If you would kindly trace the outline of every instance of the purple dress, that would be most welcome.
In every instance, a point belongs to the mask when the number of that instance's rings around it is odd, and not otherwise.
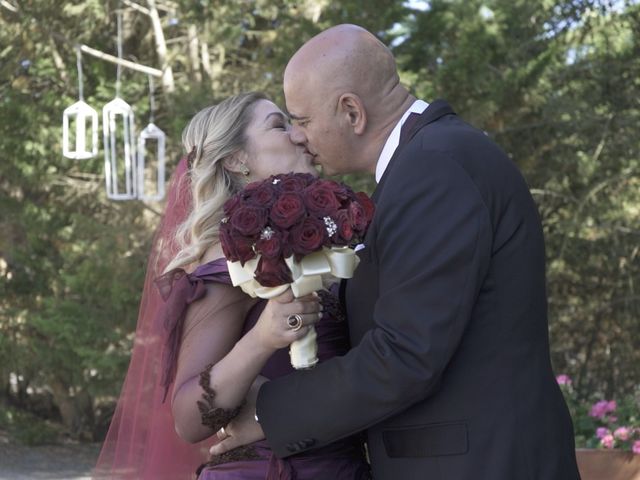
[[[364,455],[363,438],[359,436],[352,436],[338,441],[326,446],[282,459],[275,457],[265,441],[257,442],[237,452],[233,451],[229,452],[222,458],[214,458],[214,462],[200,466],[198,480],[365,480],[370,478],[370,471]],[[347,323],[335,294],[324,292],[322,296],[324,316],[316,326],[319,362],[323,362],[331,357],[343,355],[349,350]],[[188,276],[191,284],[214,282],[231,285],[225,258],[220,258],[200,266]],[[265,365],[260,374],[271,380],[295,371],[290,363],[288,348],[276,351]],[[243,334],[249,331],[256,323],[266,304],[266,300],[259,300],[250,311],[245,320]]]

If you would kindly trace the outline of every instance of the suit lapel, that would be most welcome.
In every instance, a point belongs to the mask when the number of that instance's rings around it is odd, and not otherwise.
[[[389,172],[391,171],[397,158],[403,149],[422,128],[446,115],[455,113],[446,101],[439,99],[431,103],[423,113],[413,122],[406,122],[401,133],[401,142],[396,149],[385,171],[372,196],[372,200],[376,203],[384,186],[385,181],[388,177]]]
[[[393,166],[396,159],[402,150],[404,146],[410,142],[420,129],[446,115],[455,113],[446,101],[442,100],[436,100],[430,104],[426,110],[418,116],[417,120],[411,122],[407,121],[403,126],[403,130],[401,133],[401,141],[395,151],[383,175],[372,196],[372,200],[376,203],[389,172]],[[345,308],[347,312],[346,303],[346,291],[348,280],[342,280],[339,289],[339,298],[341,303]],[[366,245],[366,235],[362,242]]]

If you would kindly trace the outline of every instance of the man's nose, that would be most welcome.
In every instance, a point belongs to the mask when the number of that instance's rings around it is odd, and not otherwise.
[[[289,133],[291,141],[295,144],[301,145],[305,145],[307,140],[305,135],[303,131],[300,127],[296,125],[292,125]]]

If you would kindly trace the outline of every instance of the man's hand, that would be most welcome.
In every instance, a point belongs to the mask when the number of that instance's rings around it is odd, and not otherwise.
[[[247,395],[247,401],[236,417],[225,427],[219,430],[216,434],[220,441],[210,449],[210,454],[215,455],[220,455],[240,446],[246,445],[266,438],[260,425],[255,418],[255,413],[257,396],[260,386],[268,380],[263,377],[259,377],[254,382]]]

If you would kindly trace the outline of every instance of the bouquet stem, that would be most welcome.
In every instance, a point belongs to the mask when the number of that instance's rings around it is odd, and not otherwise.
[[[306,369],[311,368],[318,362],[317,351],[317,335],[315,329],[315,327],[311,326],[309,332],[302,338],[293,342],[290,346],[290,357],[292,366],[296,369]]]

